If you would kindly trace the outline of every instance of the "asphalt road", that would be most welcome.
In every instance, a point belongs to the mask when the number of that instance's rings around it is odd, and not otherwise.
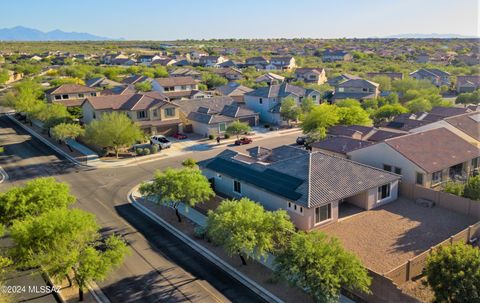
[[[36,139],[32,138],[23,130],[4,117],[0,117],[0,145],[5,146],[5,154],[0,157],[0,164],[10,176],[10,180],[0,185],[0,192],[15,184],[38,176],[53,176],[60,181],[69,182],[73,194],[77,197],[76,207],[95,213],[105,235],[113,232],[123,235],[131,247],[132,253],[121,267],[98,285],[112,302],[264,302],[258,296],[205,259],[155,223],[130,206],[126,199],[128,191],[142,181],[150,179],[155,169],[163,169],[170,166],[179,166],[183,160],[190,157],[200,160],[211,157],[219,153],[222,149],[196,152],[173,158],[166,158],[131,167],[102,169],[79,168],[62,158]],[[267,147],[273,147],[294,142],[296,135],[290,134],[285,136],[262,140],[261,145]],[[243,151],[251,146],[232,147]]]

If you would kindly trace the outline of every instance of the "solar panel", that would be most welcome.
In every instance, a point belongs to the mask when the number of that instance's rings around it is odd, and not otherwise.
[[[295,192],[295,189],[303,183],[301,179],[291,176],[269,169],[262,171],[257,171],[243,165],[225,160],[221,158],[216,158],[208,164],[206,167],[213,170],[230,176],[234,178],[254,185],[292,200],[297,200],[301,197],[300,193]]]

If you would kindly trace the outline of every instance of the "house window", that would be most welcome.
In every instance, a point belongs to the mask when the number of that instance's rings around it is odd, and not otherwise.
[[[69,99],[69,95],[67,94],[63,95],[62,94],[62,99]]]
[[[378,188],[377,202],[379,202],[385,199],[390,197],[390,183],[383,185],[379,187]]]
[[[182,85],[181,88],[181,90],[186,90],[187,87],[184,85]]]
[[[288,202],[288,208],[291,208],[291,202]]]
[[[311,96],[312,100],[316,101],[317,99],[317,95],[313,95]]]
[[[92,94],[91,92],[91,96],[96,96],[97,95],[94,91]]]
[[[166,108],[164,111],[166,117],[174,117],[175,115],[175,108]]]
[[[362,88],[363,93],[364,92],[367,92],[369,90],[366,88]]]
[[[60,95],[55,95],[55,100],[61,100],[62,98],[62,96]]]
[[[294,210],[297,210],[297,206],[298,205],[294,204]]]
[[[391,172],[392,172],[392,167],[393,166],[389,165],[384,164],[383,166],[383,170],[385,170]]]
[[[84,98],[84,94],[78,94],[79,99],[80,98]]]
[[[226,130],[226,123],[220,123],[218,124],[219,130],[219,132],[225,132]]]
[[[478,157],[473,159],[472,158],[471,164],[473,169],[479,168],[480,166],[480,157]]]
[[[259,104],[263,104],[263,99],[261,98],[259,98]]]
[[[97,113],[93,112],[93,119],[96,119],[96,114]]]
[[[394,172],[399,175],[403,174],[402,173],[402,169],[398,167],[395,167]]]
[[[233,189],[235,193],[237,193],[241,194],[241,183],[239,181],[235,180],[234,181],[233,183],[234,187]]]
[[[158,117],[158,109],[156,109],[152,111],[153,117]]]
[[[423,185],[424,181],[423,183],[423,176],[425,176],[421,173],[418,173],[417,171],[416,176],[416,184],[421,185]]]
[[[137,119],[141,119],[146,118],[146,112],[144,111],[137,111]]]
[[[300,213],[303,213],[303,207],[300,207]]]
[[[315,208],[315,224],[317,224],[327,220],[331,219],[331,204],[332,203],[328,204]]]
[[[441,183],[442,179],[442,171],[439,171],[432,173],[432,185],[439,184],[437,183]]]
[[[338,88],[339,93],[340,92],[344,92],[344,88],[343,87],[339,87],[341,88]]]

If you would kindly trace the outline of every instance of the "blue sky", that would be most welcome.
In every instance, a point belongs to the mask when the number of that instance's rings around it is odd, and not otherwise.
[[[146,40],[157,40],[225,38],[287,38],[300,37],[323,38],[352,37],[371,37],[407,33],[426,33],[457,34],[474,36],[479,34],[479,13],[478,0],[195,0],[156,0],[84,0],[80,1],[64,0],[12,0],[2,2],[0,12],[0,28],[11,27],[20,25],[46,31],[57,29],[68,31],[86,32],[107,37]]]

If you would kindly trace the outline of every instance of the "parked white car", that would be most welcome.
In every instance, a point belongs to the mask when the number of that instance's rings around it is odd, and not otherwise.
[[[172,143],[164,136],[162,135],[155,135],[150,137],[150,143],[153,144],[157,144],[160,148],[161,149],[170,148]]]

